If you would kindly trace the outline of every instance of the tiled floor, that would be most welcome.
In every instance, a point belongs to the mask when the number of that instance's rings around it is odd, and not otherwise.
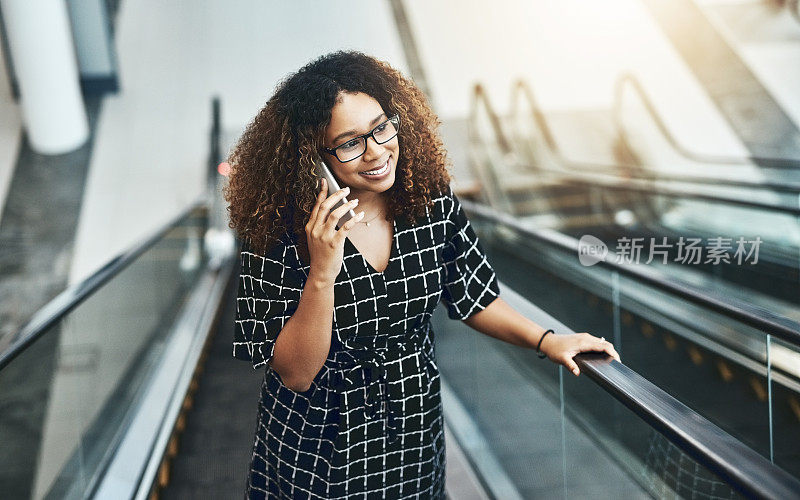
[[[4,215],[0,220],[0,350],[4,349],[24,323],[39,309],[66,288],[69,265],[72,259],[73,244],[93,142],[91,138],[75,151],[57,155],[44,155],[34,152],[23,135],[8,188]],[[87,106],[90,128],[94,128],[99,111],[99,99],[87,99]]]

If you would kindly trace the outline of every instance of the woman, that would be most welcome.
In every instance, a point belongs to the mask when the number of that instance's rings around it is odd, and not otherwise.
[[[249,498],[320,498],[360,496],[444,498],[445,454],[438,370],[435,363],[430,316],[441,299],[447,305],[449,318],[461,320],[478,331],[520,346],[535,348],[578,374],[573,355],[586,350],[604,351],[618,358],[611,344],[589,335],[544,335],[545,329],[518,314],[500,298],[496,277],[456,197],[450,189],[444,148],[437,132],[438,122],[418,87],[387,64],[357,52],[339,52],[319,58],[284,80],[244,133],[229,159],[232,169],[227,192],[232,225],[243,238],[234,355],[266,369],[247,491]],[[343,189],[333,192],[315,173],[315,163],[320,157],[329,167]],[[350,209],[358,215],[337,228],[337,222]],[[346,197],[350,202],[332,211],[333,204]]]

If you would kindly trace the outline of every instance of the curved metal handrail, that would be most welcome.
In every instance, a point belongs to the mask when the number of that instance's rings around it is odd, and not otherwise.
[[[637,185],[631,180],[627,180],[613,182],[599,180],[597,175],[578,171],[562,171],[538,167],[536,172],[563,175],[572,177],[568,182],[599,185],[611,189],[660,195],[669,197],[694,199],[724,203],[732,205],[777,212],[800,216],[800,207],[780,205],[713,194],[708,194],[678,189],[652,186]],[[487,93],[481,84],[475,84],[473,98],[473,117],[478,106],[483,106],[489,116],[491,125],[498,144],[505,155],[512,155],[514,151],[504,131],[498,115],[495,110]],[[664,179],[655,177],[654,181],[664,181]],[[543,120],[544,130],[549,130]]]
[[[566,183],[593,186],[620,191],[634,192],[674,198],[709,201],[717,203],[722,203],[742,207],[782,213],[795,216],[800,216],[800,207],[795,207],[750,200],[721,195],[700,193],[664,187],[641,185],[636,185],[631,180],[617,181],[608,181],[600,179],[601,175],[566,172],[549,169],[538,169],[537,172],[554,175],[564,175],[572,177],[562,180]]]
[[[527,102],[531,114],[543,136],[550,152],[561,164],[571,169],[582,170],[604,171],[613,175],[618,173],[620,165],[613,165],[571,160],[563,154],[553,136],[552,131],[528,83],[523,80],[517,80],[514,84],[512,90],[512,116],[519,112],[520,108],[517,104],[521,97]],[[713,177],[707,177],[673,174],[661,174],[655,175],[640,171],[628,171],[627,175],[634,178],[702,184],[709,184],[758,189],[767,189],[781,192],[800,193],[800,183],[754,182]],[[670,134],[658,117],[657,122],[663,133]],[[796,164],[800,168],[800,161]],[[671,135],[666,139],[670,141]]]
[[[629,73],[624,73],[618,79],[615,85],[615,95],[614,116],[618,127],[624,138],[626,134],[622,125],[621,112],[623,100],[623,93],[627,85],[633,88],[661,133],[673,149],[685,158],[702,163],[712,163],[736,165],[745,165],[758,164],[777,169],[800,169],[800,160],[756,156],[734,157],[707,154],[694,152],[681,145],[668,128],[656,109],[651,99],[644,89],[640,81],[633,75]]]
[[[11,343],[0,355],[0,371],[29,346],[48,331],[55,324],[107,282],[116,276],[146,251],[152,247],[174,228],[194,210],[207,206],[207,196],[203,195],[179,215],[157,230],[150,236],[117,255],[96,271],[86,278],[63,291],[36,312],[33,316],[15,335]]]
[[[711,296],[707,291],[679,280],[664,278],[652,270],[639,268],[619,262],[604,260],[599,261],[596,265],[615,271],[665,291],[730,318],[779,338],[800,348],[800,323],[790,318],[774,314],[769,311],[756,307],[749,303],[726,297]],[[487,206],[466,200],[461,200],[462,205],[468,210],[495,223],[504,225],[525,236],[577,255],[579,248],[578,240],[564,234],[526,227],[511,215],[502,213]]]
[[[471,145],[479,143],[485,144],[483,135],[479,132],[477,127],[478,117],[481,108],[480,103],[484,104],[483,108],[488,112],[488,118],[496,140],[500,149],[501,156],[510,160],[509,155],[514,155],[514,150],[502,130],[502,126],[498,115],[494,111],[487,95],[481,83],[474,86],[474,94],[471,102],[468,129],[469,141]],[[496,172],[494,168],[482,168],[475,173],[482,184],[485,180],[494,185],[498,185],[500,181],[496,176]],[[493,205],[502,204],[506,209],[510,210],[507,200],[495,197],[493,192],[485,192],[489,200]]]
[[[471,120],[475,121],[478,108],[476,102],[483,102],[493,129],[497,132],[496,137],[498,143],[504,154],[512,154],[514,150],[502,129],[502,125],[499,116],[495,111],[490,101],[488,94],[482,84],[476,83],[473,88],[473,104],[471,108]]]

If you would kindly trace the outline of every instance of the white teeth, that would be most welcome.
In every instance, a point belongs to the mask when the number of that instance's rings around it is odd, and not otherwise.
[[[365,175],[381,175],[387,171],[388,169],[388,165],[389,161],[387,159],[387,161],[383,166],[373,170],[367,172],[363,172],[360,174]]]

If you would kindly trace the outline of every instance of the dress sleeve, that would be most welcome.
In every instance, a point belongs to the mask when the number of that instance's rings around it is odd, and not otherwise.
[[[450,190],[445,200],[446,242],[443,251],[445,271],[445,280],[442,298],[448,308],[448,316],[452,319],[463,320],[487,307],[499,294],[499,288],[495,272],[490,264],[480,243],[455,194]]]
[[[291,249],[282,242],[277,243],[264,255],[255,254],[246,240],[241,249],[241,262],[236,303],[236,314],[233,349],[234,357],[252,362],[254,368],[258,368],[268,363],[273,356],[275,340],[285,324],[297,309],[303,286],[300,272],[290,265]]]

